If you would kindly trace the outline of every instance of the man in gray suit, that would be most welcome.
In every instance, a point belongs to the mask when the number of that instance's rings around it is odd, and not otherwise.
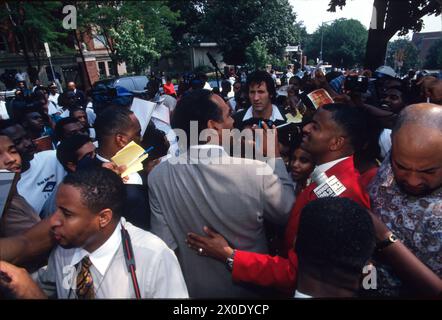
[[[228,155],[220,144],[233,127],[230,109],[223,99],[207,90],[197,90],[182,98],[178,103],[172,121],[172,127],[186,133],[188,137],[194,129],[191,130],[191,121],[198,124],[198,138],[204,129],[211,129],[210,138],[203,142],[187,140],[187,151],[174,161],[167,161],[158,165],[149,175],[149,196],[152,215],[152,231],[165,241],[176,253],[182,268],[189,292],[190,297],[201,298],[230,297],[260,297],[258,288],[233,282],[228,267],[214,260],[197,255],[188,247],[185,241],[188,232],[202,230],[204,226],[209,226],[224,235],[235,248],[267,254],[268,250],[263,221],[267,219],[274,223],[285,225],[295,198],[293,186],[280,156],[277,142],[275,146],[274,170],[267,164],[258,160],[234,158]],[[264,131],[269,130],[264,123]]]

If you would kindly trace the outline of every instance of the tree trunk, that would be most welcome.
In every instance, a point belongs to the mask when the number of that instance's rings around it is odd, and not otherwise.
[[[370,29],[369,32],[367,44],[366,49],[366,53],[364,67],[367,69],[374,71],[380,66],[384,65],[386,52],[389,41],[391,37],[390,32],[383,30]]]
[[[382,0],[374,0],[372,19],[370,25],[366,49],[366,54],[364,64],[364,68],[374,71],[380,66],[384,64],[386,52],[389,40],[395,33],[391,34],[391,30],[387,30],[386,18],[388,13],[388,1]]]
[[[115,55],[116,54],[112,53],[108,55],[110,56],[112,62],[112,66],[113,72],[115,77],[119,77],[118,68],[118,62],[116,58],[115,59]]]

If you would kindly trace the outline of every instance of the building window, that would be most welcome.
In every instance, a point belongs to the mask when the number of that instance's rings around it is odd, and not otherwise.
[[[96,49],[105,48],[106,40],[106,38],[102,35],[96,34],[94,35],[93,36],[93,40],[94,48]]]
[[[114,67],[114,65],[112,61],[107,61],[109,73],[110,76],[115,76],[114,69],[113,65]]]

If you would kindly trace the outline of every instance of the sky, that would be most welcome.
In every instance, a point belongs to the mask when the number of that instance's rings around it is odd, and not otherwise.
[[[347,0],[347,4],[341,11],[338,6],[336,13],[327,12],[329,0],[289,0],[297,15],[297,21],[303,21],[308,33],[312,33],[324,22],[340,18],[354,19],[358,20],[368,29],[371,19],[373,7],[373,0]],[[438,17],[432,16],[423,17],[424,22],[424,26],[421,32],[433,32],[442,31],[442,19],[440,14]],[[411,39],[412,33],[409,34]],[[397,38],[396,35],[393,39]]]

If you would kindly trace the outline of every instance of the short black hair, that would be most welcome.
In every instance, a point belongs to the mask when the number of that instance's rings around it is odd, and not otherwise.
[[[102,210],[108,208],[112,210],[114,214],[114,219],[121,217],[122,212],[126,198],[126,191],[123,183],[121,177],[112,171],[111,170],[100,167],[91,166],[67,175],[63,180],[63,184],[70,185],[79,189],[81,193],[81,198],[84,205],[90,210],[97,213]]]
[[[181,129],[187,134],[187,147],[190,147],[190,122],[194,121],[198,122],[198,137],[202,130],[207,129],[207,123],[209,120],[220,121],[222,120],[222,111],[215,102],[211,99],[213,95],[211,91],[203,89],[191,91],[178,102],[171,120],[171,125],[173,129]]]
[[[328,197],[312,201],[303,208],[300,219],[299,230],[296,240],[295,249],[298,255],[300,263],[304,263],[316,270],[320,270],[323,275],[332,274],[338,270],[352,274],[360,274],[363,268],[373,253],[375,246],[375,235],[373,223],[367,210],[348,198]]]
[[[268,72],[260,70],[258,70],[248,75],[246,83],[246,87],[247,91],[248,92],[252,84],[259,84],[263,82],[265,83],[270,96],[272,100],[276,99],[276,90],[275,83],[271,76]]]
[[[42,117],[43,118],[44,117],[44,113],[41,105],[37,102],[32,102],[34,103],[29,103],[23,108],[15,115],[17,118],[18,122],[22,124],[27,121],[26,115],[30,114],[31,113],[39,113]]]
[[[78,111],[82,111],[86,113],[86,112],[85,108],[84,108],[80,106],[75,106],[77,107],[74,107],[70,109],[69,110],[69,114],[72,118],[73,113]]]
[[[15,120],[11,119],[0,119],[0,133],[1,133],[5,130],[9,128],[14,126],[19,125],[21,126],[21,124]]]
[[[360,151],[366,143],[368,139],[369,126],[368,117],[365,111],[360,108],[352,107],[344,104],[338,103],[324,105],[322,108],[332,113],[332,118],[338,125],[347,135],[349,139],[354,152]]]
[[[102,112],[98,115],[94,124],[94,125],[98,142],[103,141],[104,137],[108,137],[116,134],[120,132],[124,132],[130,129],[133,125],[130,115],[134,113],[126,108],[120,107],[109,107]]]
[[[64,126],[68,124],[75,123],[79,123],[79,120],[73,117],[67,117],[61,119],[56,122],[54,133],[55,133],[55,139],[56,137],[57,141],[60,141],[64,139]]]
[[[66,164],[71,161],[72,163],[77,164],[77,157],[76,153],[81,147],[87,143],[92,141],[89,136],[76,134],[63,140],[58,146],[56,151],[56,155],[58,160],[62,165],[66,171],[70,171]]]

